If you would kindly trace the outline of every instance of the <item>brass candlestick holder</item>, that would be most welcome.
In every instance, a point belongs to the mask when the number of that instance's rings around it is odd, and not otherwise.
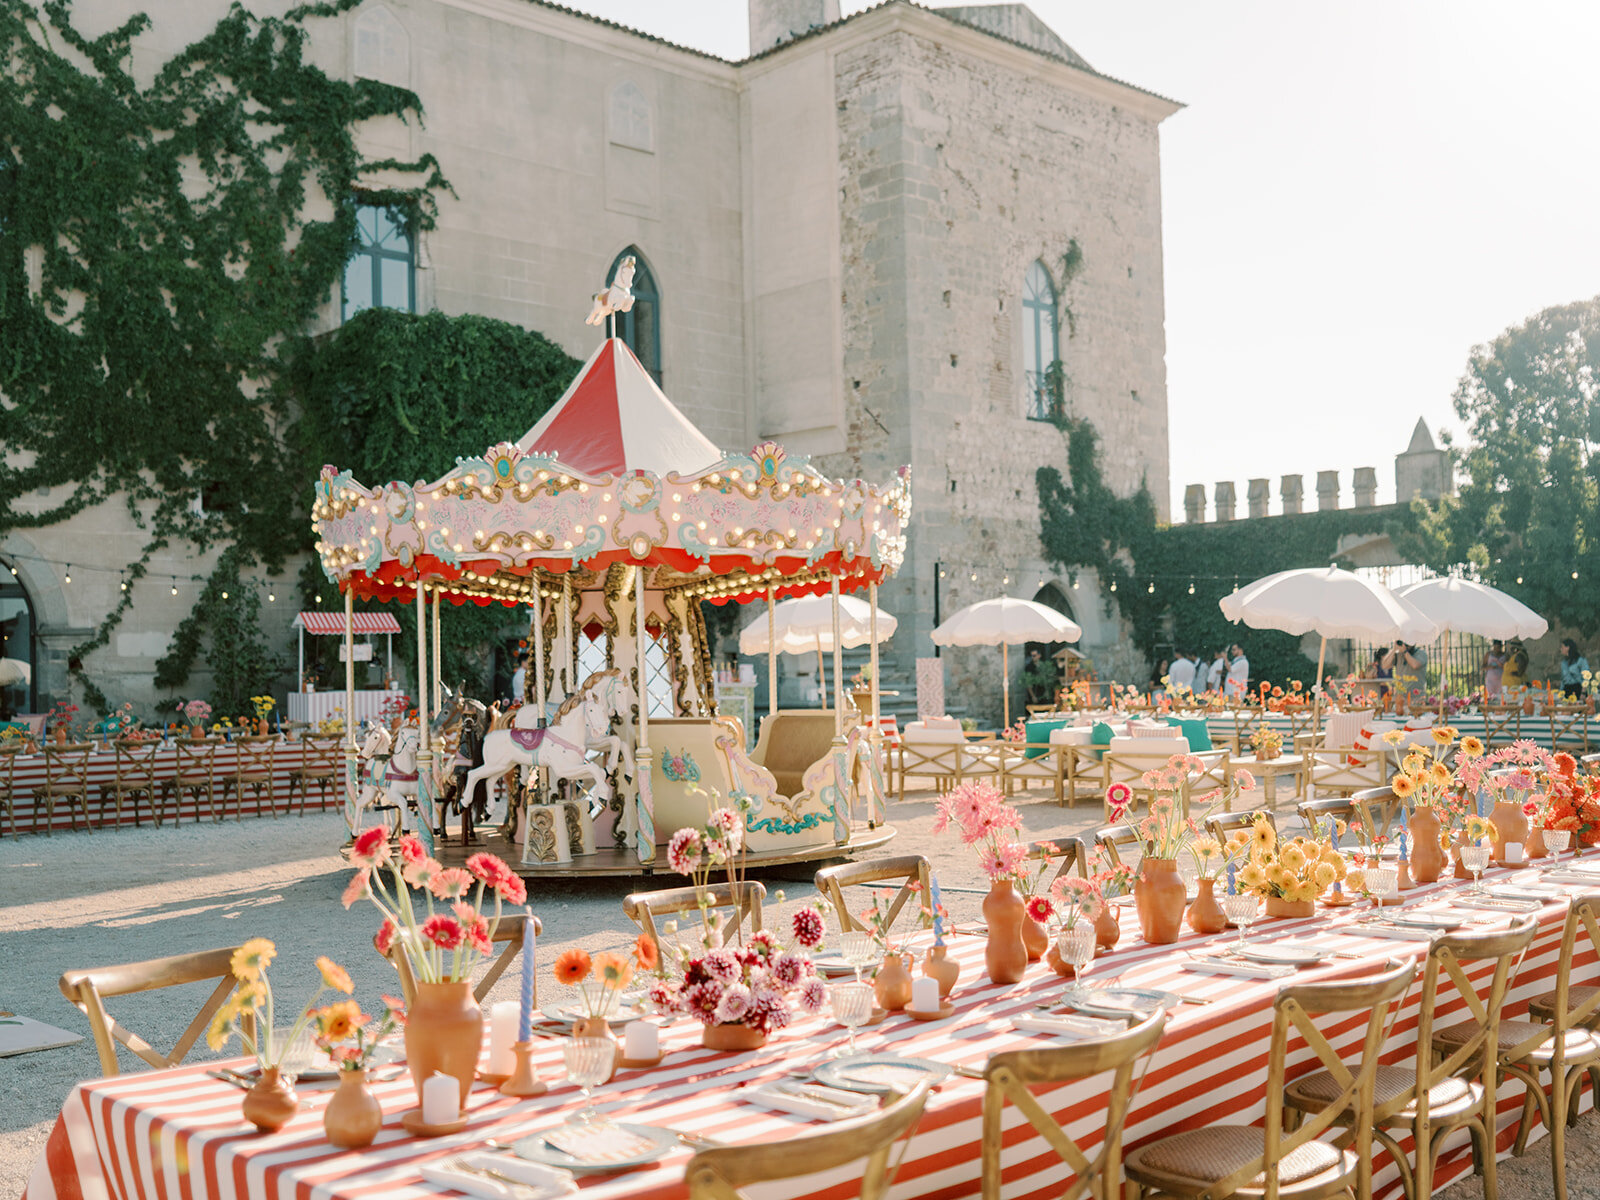
[[[515,1057],[515,1065],[512,1074],[497,1088],[501,1095],[519,1097],[531,1097],[545,1094],[548,1090],[548,1085],[536,1077],[530,1060],[532,1041],[520,1041],[513,1044],[511,1049]]]

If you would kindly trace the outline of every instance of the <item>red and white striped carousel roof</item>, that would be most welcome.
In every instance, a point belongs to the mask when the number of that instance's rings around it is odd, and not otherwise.
[[[310,633],[324,635],[343,635],[345,626],[344,613],[310,612],[300,612],[293,623]],[[358,634],[391,634],[401,632],[396,617],[389,613],[357,612],[353,614],[353,633]]]
[[[704,472],[722,460],[723,455],[664,394],[626,344],[617,338],[609,338],[596,350],[555,406],[516,443],[522,451],[554,455],[567,467],[595,475],[607,472],[619,475],[641,469],[663,477],[670,472],[685,475]]]

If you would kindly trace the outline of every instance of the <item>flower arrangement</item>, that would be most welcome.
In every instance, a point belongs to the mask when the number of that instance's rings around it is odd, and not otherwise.
[[[361,1012],[359,1003],[353,999],[324,1006],[311,1014],[314,1044],[324,1051],[339,1071],[346,1072],[363,1069],[369,1066],[372,1054],[379,1044],[405,1022],[403,1002],[396,997],[384,995],[385,1011],[375,1027],[372,1018]]]
[[[275,699],[269,695],[260,695],[249,698],[256,720],[265,720],[275,707]]]
[[[673,871],[688,876],[696,890],[701,923],[701,943],[708,948],[722,943],[722,915],[711,907],[709,889],[711,876],[720,868],[726,870],[730,885],[739,881],[743,847],[744,818],[738,810],[724,806],[713,808],[704,827],[684,827],[677,830],[667,844],[667,863]],[[714,803],[716,799],[708,794],[708,803]]]
[[[351,849],[350,860],[358,868],[341,897],[346,910],[364,896],[373,902],[385,918],[373,942],[385,956],[397,943],[411,965],[415,978],[425,983],[466,979],[479,958],[491,954],[493,935],[500,919],[502,903],[521,906],[526,900],[526,889],[520,878],[498,857],[483,852],[468,857],[465,868],[446,868],[427,855],[421,841],[411,834],[400,838],[398,857],[391,850],[386,827],[376,826],[361,832]],[[481,911],[489,892],[494,898],[494,917],[486,918]],[[411,889],[418,889],[426,906],[413,902]],[[392,884],[384,886],[382,868],[388,868]]]
[[[1016,878],[1027,856],[1027,847],[1017,842],[1015,835],[1021,826],[1021,816],[1008,805],[999,789],[986,781],[972,781],[963,783],[939,799],[932,831],[937,834],[944,833],[953,824],[958,828],[963,844],[976,847],[980,866],[991,881],[1007,878]]]
[[[1551,769],[1544,775],[1545,800],[1539,811],[1545,829],[1568,829],[1572,833],[1574,845],[1600,845],[1600,776],[1578,773],[1578,763],[1572,755],[1563,752],[1554,754]]]
[[[187,723],[192,726],[202,725],[212,717],[212,707],[205,700],[195,699],[182,704],[182,711]]]
[[[73,740],[79,711],[78,707],[65,699],[56,703],[49,711],[46,718],[46,727],[53,734],[57,735],[59,740]]]
[[[684,950],[678,977],[655,979],[648,991],[650,1001],[662,1013],[688,1015],[706,1026],[745,1025],[766,1036],[791,1023],[790,997],[807,1013],[820,1012],[826,1002],[826,988],[806,955],[784,947],[769,930],[753,932],[741,947],[718,946],[695,956]],[[820,916],[813,908],[797,912],[793,926],[797,944],[820,927]]]
[[[1455,756],[1457,766],[1452,767],[1447,758],[1449,750],[1457,742],[1458,732],[1454,727],[1442,725],[1432,728],[1426,746],[1411,745],[1402,758],[1401,751],[1407,745],[1405,729],[1390,730],[1382,735],[1382,740],[1395,756],[1397,769],[1391,785],[1396,796],[1416,807],[1432,807],[1442,811],[1459,806],[1458,772],[1483,754],[1483,744],[1475,736],[1462,739]]]
[[[1049,907],[1041,918],[1030,909],[1029,915],[1043,925],[1053,916],[1057,917],[1063,930],[1073,929],[1081,918],[1091,923],[1098,919],[1105,906],[1105,900],[1095,879],[1078,876],[1064,875],[1050,886],[1050,899],[1035,896],[1029,905],[1038,902]]]
[[[320,734],[328,735],[345,733],[345,723],[343,706],[339,706],[332,709],[327,717],[318,722],[317,729]]]
[[[1457,776],[1464,789],[1453,809],[1455,819],[1452,824],[1458,827],[1466,820],[1478,813],[1476,795],[1482,789],[1497,803],[1509,803],[1525,811],[1538,812],[1538,802],[1532,800],[1543,782],[1556,773],[1555,756],[1528,740],[1522,739],[1491,753],[1466,760],[1458,767]]]
[[[1011,726],[1000,732],[1000,739],[1010,743],[1025,744],[1027,740],[1026,718],[1020,716]]]
[[[602,952],[591,956],[580,948],[571,948],[558,956],[553,970],[558,983],[578,987],[584,1011],[591,1018],[605,1017],[614,1011],[622,991],[633,979],[636,970],[655,971],[660,963],[658,944],[646,933],[640,933],[628,953]]]
[[[899,914],[890,912],[892,905],[883,903],[884,897],[889,893],[874,887],[871,891],[871,907],[859,914],[858,922],[872,933],[873,938],[883,949],[886,954],[896,954],[899,949],[891,937],[893,921]],[[927,928],[933,925],[933,911],[929,905],[921,904],[917,906],[916,928]],[[913,893],[920,891],[920,882],[912,881],[905,886]]]
[[[262,1069],[279,1067],[289,1048],[298,1040],[315,1018],[317,1001],[329,990],[351,995],[353,988],[348,972],[325,956],[316,959],[321,984],[310,1000],[301,1010],[287,1034],[280,1036],[274,1024],[274,993],[266,972],[277,952],[274,942],[258,937],[249,940],[233,952],[229,967],[238,984],[233,992],[213,1016],[206,1035],[207,1044],[214,1051],[222,1048],[235,1032]],[[247,1032],[240,1020],[247,1012],[251,1014],[254,1033]],[[351,1000],[348,1005],[358,1014],[359,1006]]]
[[[849,680],[852,691],[870,691],[873,676],[871,664],[867,663],[852,675]]]
[[[1283,736],[1281,732],[1265,724],[1256,727],[1251,734],[1251,744],[1259,760],[1268,760],[1278,757],[1283,748]]]
[[[1333,845],[1302,836],[1280,842],[1266,813],[1256,813],[1249,829],[1233,834],[1225,848],[1226,858],[1245,862],[1235,875],[1238,888],[1269,898],[1280,898],[1289,903],[1310,901],[1337,882],[1345,880],[1349,871],[1344,858]]]

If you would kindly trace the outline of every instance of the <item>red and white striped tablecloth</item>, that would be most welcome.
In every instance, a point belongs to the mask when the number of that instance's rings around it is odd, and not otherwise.
[[[44,831],[46,810],[41,806],[36,814],[32,789],[46,782],[44,754],[18,754],[11,790],[17,829],[21,832]],[[115,780],[117,760],[114,749],[90,754],[88,777],[90,788],[88,807],[91,822],[98,828],[117,825],[114,795],[100,791]],[[300,740],[283,738],[275,743],[272,763],[274,802],[279,812],[286,808],[291,774],[305,763],[305,746]],[[216,805],[221,811],[223,783],[238,769],[239,749],[230,742],[217,745],[214,760]],[[198,807],[193,793],[176,797],[180,819],[190,821],[210,816],[210,806],[202,795]],[[176,773],[176,750],[170,746],[155,749],[157,787]],[[242,791],[242,815],[259,816],[268,813],[268,796],[247,785]],[[57,800],[52,830],[71,829],[74,815],[81,829],[82,817],[67,802]],[[141,823],[153,820],[150,801],[140,798],[137,817]],[[123,801],[122,824],[133,824],[136,816],[131,798]],[[228,798],[228,816],[234,815],[240,802],[231,791]],[[331,807],[343,803],[338,787],[328,793]],[[322,802],[314,785],[308,803],[315,807]],[[10,827],[0,829],[0,834],[10,834]],[[169,802],[166,812],[169,817],[173,808]]]
[[[32,1176],[25,1200],[84,1198],[336,1200],[383,1196],[392,1200],[448,1195],[423,1181],[418,1166],[479,1146],[490,1136],[503,1142],[553,1127],[578,1107],[577,1090],[564,1082],[559,1041],[537,1038],[536,1068],[552,1088],[547,1096],[517,1102],[481,1085],[471,1094],[464,1132],[433,1140],[412,1139],[399,1128],[401,1113],[416,1103],[409,1077],[376,1086],[386,1120],[374,1145],[347,1153],[328,1145],[321,1124],[331,1085],[303,1088],[304,1110],[276,1135],[257,1135],[240,1120],[241,1093],[194,1066],[88,1082],[73,1089]],[[1123,945],[1093,967],[1092,978],[1169,989],[1211,1001],[1178,1008],[1149,1064],[1126,1126],[1128,1148],[1156,1137],[1219,1122],[1249,1123],[1261,1120],[1275,982],[1184,972],[1185,953],[1206,941],[1191,934],[1170,948],[1139,943],[1132,912],[1123,910]],[[796,1063],[812,1064],[842,1043],[842,1030],[823,1018],[804,1018],[754,1052],[732,1055],[703,1050],[694,1024],[679,1020],[662,1031],[666,1059],[655,1070],[622,1072],[596,1096],[611,1118],[664,1125],[735,1143],[777,1140],[824,1127],[740,1101],[741,1087],[780,1077]],[[1057,1044],[1053,1039],[1013,1031],[1010,1019],[1059,992],[1062,981],[1039,964],[1013,987],[996,987],[983,978],[983,940],[963,936],[951,942],[962,968],[951,1019],[924,1024],[897,1014],[860,1035],[860,1050],[915,1055],[980,1069],[991,1052]],[[955,1198],[979,1195],[982,1082],[954,1075],[932,1097],[899,1167],[895,1197]],[[1426,943],[1363,938],[1350,932],[1351,911],[1336,916],[1268,923],[1257,936],[1321,935],[1362,960],[1341,959],[1298,973],[1297,981],[1360,977],[1387,959],[1421,958]],[[1032,1200],[1060,1194],[1069,1170],[1010,1106],[1002,1119],[1004,1195]],[[686,1148],[633,1171],[580,1178],[587,1200],[683,1198]],[[1567,904],[1559,900],[1538,912],[1541,930],[1517,971],[1507,1012],[1523,1012],[1528,998],[1550,988]],[[1105,1077],[1039,1090],[1040,1100],[1086,1148],[1103,1137]],[[805,1177],[763,1195],[846,1197],[857,1195],[860,1171]],[[1408,1062],[1415,1054],[1418,981],[1406,996],[1386,1042],[1385,1061]],[[1448,1141],[1436,1180],[1440,1188],[1472,1168],[1465,1133]],[[1318,1022],[1337,1049],[1357,1052],[1364,1014]],[[1499,1151],[1508,1154],[1521,1092],[1502,1087]],[[1395,1166],[1381,1153],[1375,1163],[1375,1195],[1388,1200],[1401,1194]],[[1594,947],[1581,949],[1574,978],[1592,983],[1597,975]],[[1291,1043],[1290,1075],[1312,1068],[1311,1051]],[[1446,902],[1445,886],[1411,892],[1411,903]],[[1466,1011],[1456,996],[1438,1007],[1446,1022]]]

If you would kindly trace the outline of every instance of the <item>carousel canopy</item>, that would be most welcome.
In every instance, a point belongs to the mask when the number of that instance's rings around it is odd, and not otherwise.
[[[517,443],[499,443],[478,457],[462,458],[437,481],[367,486],[331,465],[322,468],[312,515],[324,571],[341,586],[367,598],[412,600],[419,584],[453,602],[532,604],[541,586],[571,572],[581,588],[608,586],[612,568],[643,567],[649,589],[679,591],[714,602],[820,593],[836,578],[846,593],[886,579],[903,561],[911,499],[908,467],[883,486],[831,479],[771,442],[743,454],[719,452],[656,387],[625,344],[610,338],[589,360],[557,405]]]

